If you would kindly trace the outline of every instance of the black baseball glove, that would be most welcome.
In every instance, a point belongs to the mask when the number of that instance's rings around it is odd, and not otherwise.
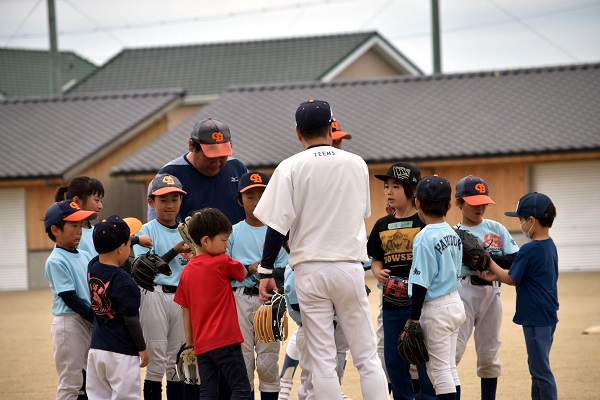
[[[172,272],[168,264],[158,255],[150,253],[139,255],[133,262],[131,268],[131,275],[134,281],[142,288],[149,291],[154,291],[155,284],[154,281],[158,273],[161,273],[165,275],[170,276]]]
[[[197,362],[197,359],[194,353],[194,346],[186,347],[184,342],[181,347],[177,355],[176,371],[180,380],[185,384],[200,385],[200,380]]]
[[[422,365],[429,361],[428,353],[423,333],[420,324],[408,319],[403,330],[408,333],[402,341],[401,336],[398,339],[398,350],[401,357],[407,362],[414,365]]]
[[[484,249],[477,238],[469,232],[460,228],[454,229],[462,241],[462,263],[469,268],[475,271],[483,272],[489,269],[491,258],[490,254]]]

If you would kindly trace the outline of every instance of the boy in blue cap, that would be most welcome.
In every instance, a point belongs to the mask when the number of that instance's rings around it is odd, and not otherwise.
[[[55,245],[45,264],[45,274],[54,298],[51,310],[54,317],[51,329],[56,369],[59,379],[56,399],[70,399],[85,398],[85,372],[90,341],[93,318],[87,286],[87,267],[90,256],[85,252],[78,252],[77,247],[81,241],[83,221],[97,218],[96,212],[81,210],[77,203],[69,199],[52,204],[47,210],[44,219],[46,233]]]
[[[132,278],[123,268],[118,268],[128,259],[130,252],[130,237],[139,231],[141,225],[138,220],[134,227],[134,219],[122,219],[114,214],[94,226],[93,236],[94,246],[98,254],[88,265],[88,282],[94,315],[94,324],[87,366],[88,376],[86,388],[90,399],[139,399],[141,395],[140,369],[148,364],[148,354],[139,319],[140,290]]]
[[[488,273],[479,273],[480,277],[488,281],[496,280],[516,287],[516,310],[512,321],[523,326],[529,368],[532,380],[532,399],[554,400],[558,398],[556,383],[550,366],[549,357],[556,325],[558,321],[557,312],[559,307],[557,286],[558,272],[558,259],[557,248],[549,234],[550,229],[556,216],[556,208],[549,197],[541,193],[533,192],[522,197],[519,201],[516,212],[505,212],[506,216],[519,218],[521,230],[526,237],[532,240],[521,247],[509,271],[504,270],[492,261]]]

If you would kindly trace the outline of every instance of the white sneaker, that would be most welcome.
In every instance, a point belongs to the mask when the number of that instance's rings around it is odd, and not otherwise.
[[[346,395],[342,392],[341,395],[342,395],[342,399],[345,400],[352,400],[351,398]]]
[[[278,400],[289,400],[292,387],[292,380],[290,379],[285,379],[281,378],[280,381],[280,389],[279,393]]]

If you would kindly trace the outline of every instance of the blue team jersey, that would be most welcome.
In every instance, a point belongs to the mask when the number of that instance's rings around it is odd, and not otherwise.
[[[233,226],[233,231],[229,238],[227,253],[230,257],[238,261],[245,266],[253,264],[261,260],[267,228],[267,226],[257,227],[250,226],[244,219]],[[285,268],[288,261],[288,253],[282,248],[279,253],[275,262],[275,268]],[[240,286],[252,287],[256,285],[256,282],[250,274],[242,282],[232,281],[232,287],[242,287]]]
[[[148,235],[152,239],[153,245],[153,252],[158,255],[162,256],[169,251],[178,243],[183,240],[177,228],[170,228],[160,224],[157,220],[153,220],[143,225],[141,229],[137,235]],[[190,257],[191,253],[186,254],[179,254],[169,263],[172,273],[169,277],[163,274],[158,274],[154,281],[157,284],[163,285],[178,286],[181,274]],[[136,257],[149,251],[150,250],[139,245],[134,245],[133,250]]]
[[[90,255],[90,259],[98,255],[95,249],[93,241],[93,226],[90,228],[82,228],[82,234],[80,242],[76,249],[80,250],[84,250]]]
[[[138,315],[140,304],[140,290],[129,274],[121,268],[100,263],[97,257],[90,262],[88,270],[89,294],[92,300],[91,305],[94,315],[94,319],[91,342],[91,348],[128,355],[137,356],[139,352],[125,324],[124,317],[132,317]]]
[[[90,258],[89,254],[84,251],[79,251],[71,252],[55,246],[45,263],[45,275],[49,283],[54,299],[51,308],[52,314],[56,316],[68,314],[78,314],[67,306],[58,294],[69,291],[75,291],[77,295],[86,305],[90,306],[90,299],[87,282],[87,269]]]
[[[559,308],[557,285],[558,274],[558,255],[554,241],[550,238],[545,240],[535,240],[522,246],[517,255],[509,271],[509,275],[516,283],[516,309],[513,322],[525,326],[549,326],[558,323],[557,312]]]
[[[413,245],[413,261],[409,279],[409,295],[412,295],[412,285],[417,284],[427,289],[425,301],[429,301],[455,291],[461,286],[459,282],[462,260],[462,245],[458,236],[446,221],[442,223],[428,225],[416,235]]]
[[[208,207],[217,208],[223,212],[234,225],[245,218],[244,210],[237,202],[238,186],[239,178],[248,171],[245,165],[237,159],[229,158],[224,168],[215,177],[209,177],[203,174],[190,164],[184,155],[164,165],[157,174],[167,173],[176,176],[180,181],[183,188],[187,193],[183,198],[178,218],[180,222],[193,211]],[[148,207],[148,220],[155,219],[155,209]]]
[[[498,222],[492,220],[484,219],[478,226],[464,226],[459,224],[455,226],[460,228],[469,232],[478,238],[481,244],[493,255],[500,256],[517,253],[520,249],[506,228]],[[461,276],[477,275],[477,272],[462,264]]]

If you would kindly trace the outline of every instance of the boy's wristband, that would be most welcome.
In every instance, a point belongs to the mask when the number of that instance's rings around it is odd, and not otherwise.
[[[262,264],[259,264],[257,270],[258,273],[260,274],[261,278],[271,278],[273,273],[273,269],[271,267],[271,269],[263,267]]]

